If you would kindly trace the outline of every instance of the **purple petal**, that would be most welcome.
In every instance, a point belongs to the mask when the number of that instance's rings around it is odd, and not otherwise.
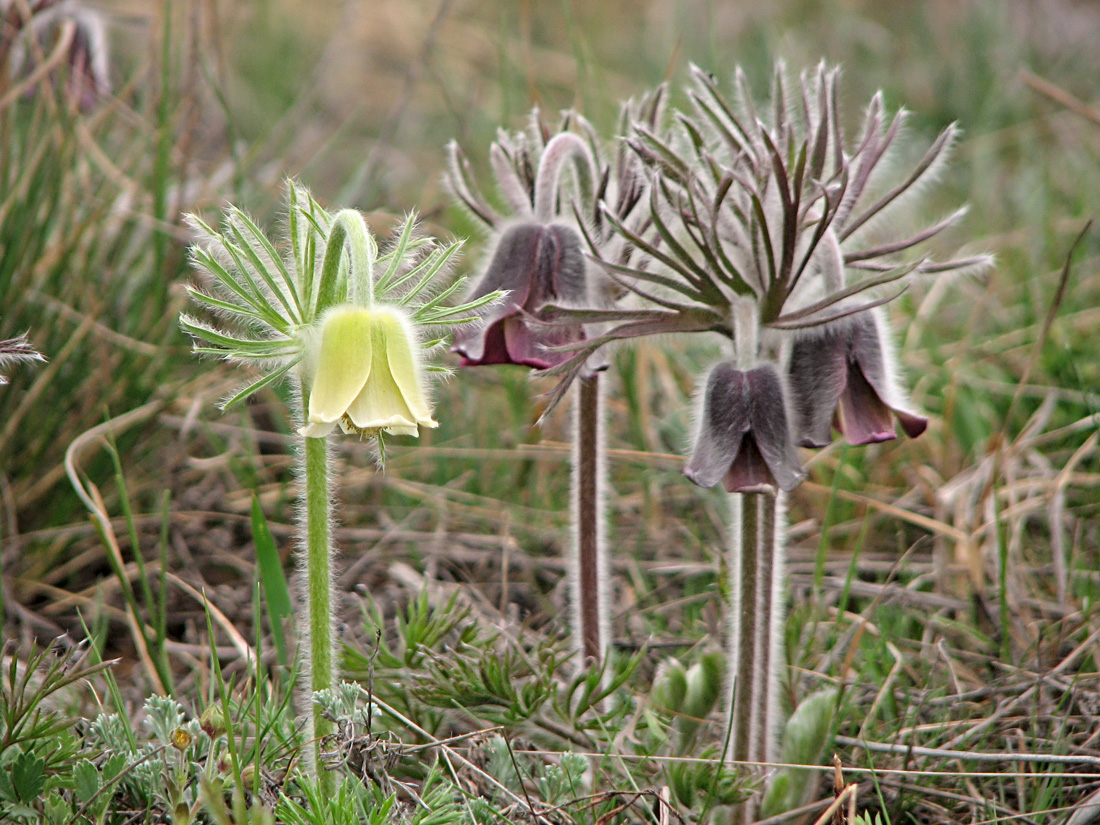
[[[482,279],[470,294],[469,299],[473,300],[496,290],[508,290],[510,293],[503,303],[507,308],[504,314],[509,314],[526,305],[533,285],[537,279],[537,263],[540,243],[545,231],[544,226],[524,224],[511,227],[501,234],[490,262]]]
[[[727,363],[720,363],[710,372],[703,400],[703,417],[693,455],[683,470],[685,477],[701,487],[712,487],[725,477],[739,454],[743,438],[750,430],[748,395],[748,383],[744,374]]]
[[[772,484],[786,491],[794,489],[804,475],[796,449],[791,439],[782,387],[778,374],[772,367],[760,367],[749,372],[751,432],[755,445],[774,478]]]
[[[888,401],[891,384],[877,320],[872,312],[862,312],[852,317],[848,325],[827,330],[821,337],[802,338],[793,346],[789,378],[798,439],[803,446],[822,447],[831,442],[833,426],[840,431],[851,445],[861,445],[896,439],[894,416],[911,438],[920,435],[927,426],[927,420],[917,414],[892,406]]]
[[[471,300],[498,289],[510,291],[505,301],[487,311],[484,325],[474,329],[461,328],[456,331],[452,350],[463,356],[462,365],[518,364],[545,370],[573,357],[571,352],[552,352],[546,349],[584,341],[583,325],[530,325],[523,317],[523,312],[534,316],[548,302],[587,305],[585,263],[578,234],[568,227],[525,224],[512,227],[501,235],[485,275],[469,296]]]
[[[916,414],[893,406],[888,401],[890,394],[890,383],[877,320],[872,313],[861,313],[852,328],[852,339],[848,373],[848,388],[838,410],[838,418],[843,426],[838,426],[851,444],[858,445],[894,439],[896,434],[893,416],[897,417],[907,435],[916,438],[927,428],[927,419]]]
[[[504,326],[506,319],[478,327],[461,335],[456,330],[452,351],[462,356],[461,367],[513,363],[509,357],[504,334]]]
[[[723,478],[724,487],[729,492],[746,492],[765,486],[778,487],[777,483],[751,432],[742,439],[740,451]]]
[[[810,447],[825,447],[832,441],[832,424],[837,404],[846,386],[848,370],[847,365],[850,338],[847,330],[828,332],[820,338],[801,338],[793,345],[788,379],[796,434],[800,445]]]
[[[900,423],[909,438],[917,438],[927,429],[928,419],[924,417],[896,408],[892,408]]]
[[[538,311],[547,303],[570,304],[584,306],[588,304],[586,264],[582,251],[581,239],[576,231],[566,226],[552,225],[545,227],[538,244],[536,277],[530,303],[524,307],[531,311]]]
[[[498,290],[508,293],[501,302],[485,309],[482,326],[464,325],[455,330],[453,349],[472,363],[510,363],[506,360],[485,360],[486,339],[495,323],[516,314],[527,302],[532,290],[540,240],[545,229],[537,225],[518,225],[510,228],[500,235],[494,252],[483,276],[470,293],[467,299],[472,301]]]
[[[886,368],[878,326],[874,315],[868,312],[854,316],[849,335],[849,362],[857,366],[869,385],[880,399],[888,392],[888,379],[886,373]]]
[[[848,385],[840,400],[836,413],[837,429],[841,431],[849,443],[856,446],[896,439],[894,423],[890,408],[884,403],[856,364],[850,364]]]
[[[535,334],[531,327],[519,317],[506,319],[504,323],[504,337],[506,344],[509,363],[526,365],[535,369],[545,369],[569,357],[566,353],[547,353],[543,347],[543,336]],[[557,362],[551,359],[560,356],[566,357],[559,357]]]

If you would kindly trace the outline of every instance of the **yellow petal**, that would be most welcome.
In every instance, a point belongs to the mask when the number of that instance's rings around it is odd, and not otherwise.
[[[389,371],[394,378],[411,413],[418,424],[431,428],[438,427],[438,422],[433,420],[431,407],[427,400],[423,387],[423,380],[420,367],[413,349],[415,345],[408,333],[400,336],[392,335],[387,339],[393,343],[385,349]],[[404,331],[401,319],[395,317],[391,320]]]
[[[330,434],[335,429],[336,423],[320,423],[310,422],[298,430],[301,435],[308,438],[312,437],[317,438],[324,437]]]
[[[317,373],[310,391],[307,430],[314,425],[333,425],[342,417],[367,383],[372,367],[372,330],[375,325],[371,312],[360,308],[344,308],[331,313],[323,323]]]
[[[397,312],[384,308],[374,309],[371,376],[346,412],[356,427],[367,430],[380,429],[397,434],[418,435],[418,425],[436,426],[420,385],[419,370],[413,351],[415,342],[404,320]]]

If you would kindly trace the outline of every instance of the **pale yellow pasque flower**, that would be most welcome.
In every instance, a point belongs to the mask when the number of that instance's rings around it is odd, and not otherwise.
[[[370,307],[346,305],[334,308],[323,320],[309,395],[307,424],[299,431],[306,437],[322,437],[331,433],[338,423],[344,433],[356,432],[370,436],[382,431],[392,434],[419,436],[419,427],[437,427],[424,387],[423,374],[418,357],[419,347],[410,322],[397,307],[382,305]]]
[[[257,367],[263,374],[223,402],[229,408],[288,377],[294,381],[304,423],[299,449],[301,564],[303,575],[303,699],[305,739],[312,744],[302,756],[321,795],[335,793],[335,774],[324,769],[325,746],[337,726],[313,698],[335,688],[339,666],[333,608],[333,488],[329,485],[330,451],[327,436],[337,428],[374,438],[380,467],[385,461],[384,433],[418,435],[420,426],[435,427],[425,388],[426,373],[446,371],[426,359],[445,344],[444,329],[476,320],[479,310],[503,298],[497,291],[456,306],[446,303],[464,281],[448,277],[449,264],[461,243],[442,244],[417,234],[414,215],[407,217],[386,249],[380,250],[361,212],[347,208],[331,216],[304,189],[289,181],[286,233],[272,240],[243,211],[231,206],[219,233],[196,217],[190,222],[197,239],[191,254],[204,277],[202,285],[189,289],[193,299],[228,326],[183,314],[180,326],[196,340],[196,352]]]
[[[415,215],[408,216],[386,248],[380,250],[360,212],[346,208],[331,216],[307,192],[291,181],[288,185],[289,206],[286,236],[270,240],[241,210],[230,207],[221,233],[194,217],[190,223],[198,241],[191,249],[196,265],[206,276],[203,286],[190,289],[192,297],[218,317],[236,323],[226,327],[185,314],[180,326],[198,342],[194,351],[256,366],[264,374],[235,393],[221,405],[228,409],[287,376],[299,380],[305,405],[300,435],[314,439],[330,435],[338,425],[343,432],[378,438],[379,453],[384,457],[381,434],[419,435],[420,427],[436,427],[426,387],[429,374],[449,372],[430,358],[444,346],[448,328],[478,321],[482,309],[501,300],[503,293],[491,292],[453,306],[447,300],[463,286],[464,278],[450,279],[448,268],[461,242],[440,243],[417,233]]]

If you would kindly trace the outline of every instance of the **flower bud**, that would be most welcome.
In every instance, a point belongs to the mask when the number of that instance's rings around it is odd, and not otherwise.
[[[675,658],[664,660],[658,667],[650,692],[650,702],[661,709],[679,712],[683,703],[687,691],[686,672],[682,664]]]
[[[190,732],[181,727],[177,727],[171,731],[170,738],[170,743],[172,747],[181,752],[185,751],[192,743],[194,738]]]
[[[227,729],[226,721],[223,709],[218,705],[211,705],[205,710],[200,718],[200,726],[204,733],[211,739],[215,739],[226,733]]]
[[[695,719],[705,719],[713,709],[722,690],[724,657],[717,651],[710,651],[702,656],[700,660],[691,665],[686,674],[686,691],[682,713]]]

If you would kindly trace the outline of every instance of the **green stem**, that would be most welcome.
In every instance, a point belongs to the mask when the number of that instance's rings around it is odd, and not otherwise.
[[[373,271],[377,256],[377,248],[374,240],[361,213],[352,209],[343,209],[335,215],[326,244],[317,294],[311,317],[317,317],[330,308],[348,301],[363,306],[369,307],[374,305],[373,280]],[[342,272],[341,264],[345,252],[349,254],[350,268],[346,274]]]
[[[573,496],[574,543],[572,560],[574,588],[573,598],[574,636],[578,648],[580,668],[602,663],[607,650],[606,584],[607,574],[602,545],[603,529],[602,516],[603,458],[601,432],[601,399],[598,373],[578,380],[574,415]]]
[[[778,714],[778,683],[781,654],[780,642],[783,623],[782,585],[784,570],[783,548],[778,538],[780,501],[775,490],[755,493],[736,494],[731,498],[730,627],[728,660],[734,669],[731,675],[729,738],[726,758],[741,763],[766,763],[775,761]],[[759,800],[749,800],[738,809],[736,822],[752,822],[755,816]]]
[[[323,718],[312,698],[317,691],[335,687],[335,650],[332,619],[332,589],[333,585],[330,507],[331,501],[328,480],[328,438],[304,438],[304,471],[306,576],[307,580],[306,606],[309,632],[308,697],[311,715],[310,734],[312,753],[313,772],[325,797],[330,797],[335,788],[335,775],[323,769],[320,757],[322,738],[334,731],[333,723]]]

